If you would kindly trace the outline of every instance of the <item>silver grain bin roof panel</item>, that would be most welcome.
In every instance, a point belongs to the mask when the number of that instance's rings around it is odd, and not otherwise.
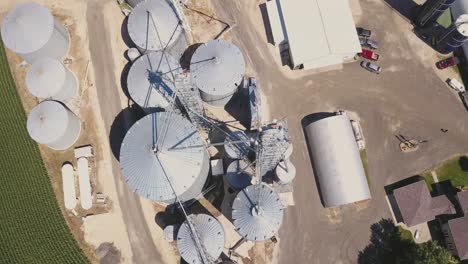
[[[213,217],[205,214],[199,214],[197,215],[190,215],[188,216],[199,238],[200,242],[203,246],[208,257],[215,260],[219,258],[223,250],[225,242],[225,233],[221,224]],[[186,220],[179,229],[177,239],[177,243],[178,249],[183,259],[188,263],[195,264],[202,263],[198,252],[197,247],[190,230],[189,224]]]
[[[315,172],[317,177],[323,202],[325,207],[334,207],[371,198],[367,180],[359,152],[350,121],[347,115],[343,114],[322,119],[314,122],[305,127],[306,134]]]
[[[239,48],[233,44],[230,43],[223,40],[211,40],[197,48],[191,59],[191,64],[190,68],[193,83],[203,92],[215,96],[220,96],[232,94],[241,83],[245,72],[245,63],[244,58]]]
[[[127,79],[127,85],[129,93],[133,101],[143,108],[154,108],[158,107],[165,108],[170,104],[168,98],[170,98],[174,91],[174,82],[173,75],[181,72],[181,69],[177,61],[167,53],[163,56],[162,52],[158,51],[146,54],[137,59],[131,66]]]
[[[242,131],[236,131],[232,133],[231,133],[229,137],[225,139],[224,146],[225,151],[228,156],[233,159],[241,159],[249,154],[250,150],[250,138]],[[241,140],[246,142],[238,143],[231,143],[234,141],[241,141]]]
[[[142,50],[154,51],[161,50],[168,46],[172,45],[182,32],[182,28],[176,14],[169,4],[164,0],[148,0],[137,4],[129,15],[128,24],[128,32],[133,42]]]
[[[36,141],[41,144],[48,144],[52,143],[63,136],[66,131],[67,126],[69,122],[69,118],[68,111],[64,106],[59,103],[55,101],[44,101],[33,108],[28,117],[27,124],[27,129],[31,137]]]
[[[249,186],[239,192],[233,203],[232,219],[237,232],[248,240],[253,241],[263,241],[268,239],[277,233],[282,223],[284,208],[277,193],[271,188],[267,184],[261,183],[262,184]]]
[[[250,185],[252,179],[253,171],[249,164],[243,160],[236,160],[232,162],[231,162],[228,167],[226,173],[226,178],[230,186],[231,186],[235,189],[240,190]]]
[[[122,144],[120,155],[120,163],[123,177],[131,189],[142,196],[155,201],[170,203],[175,202],[175,197],[167,179],[171,181],[179,197],[183,201],[193,199],[200,193],[208,175],[209,167],[209,158],[200,136],[194,125],[180,115],[163,112],[148,115],[136,122],[127,133]],[[164,125],[170,119],[165,139],[158,151],[154,152],[153,141],[157,142],[158,137],[162,137]]]
[[[26,83],[28,88],[32,95],[41,98],[48,98],[53,96],[59,92],[63,87],[66,77],[66,70],[64,66],[57,60],[49,58],[43,58],[37,60],[33,63],[26,76]]]
[[[1,29],[1,35],[6,47],[18,53],[31,53],[43,47],[48,42],[52,35],[54,28],[54,18],[47,8],[35,3],[24,3],[16,6],[7,14],[3,21]]]

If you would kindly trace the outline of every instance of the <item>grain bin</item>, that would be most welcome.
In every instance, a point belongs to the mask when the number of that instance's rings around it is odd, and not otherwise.
[[[237,190],[241,190],[247,186],[251,185],[252,178],[254,174],[252,169],[246,161],[242,160],[233,160],[229,165],[226,172],[226,179],[231,187]]]
[[[203,248],[205,257],[210,260],[217,260],[223,251],[225,242],[225,233],[221,224],[214,217],[204,214],[199,214],[195,215],[189,215],[187,220],[182,224],[178,232],[177,239],[177,245],[179,252],[184,260],[188,263],[195,264],[203,263],[198,250],[197,245],[188,222],[190,221],[197,235],[202,248]]]
[[[169,106],[174,92],[174,76],[181,72],[178,62],[167,53],[163,55],[163,52],[158,51],[156,52],[151,52],[140,57],[133,63],[129,71],[127,79],[127,87],[130,96],[134,102],[147,112],[153,112],[159,108],[165,108]]]
[[[55,101],[44,101],[33,108],[28,117],[27,124],[27,129],[29,134],[37,143],[46,145],[50,148],[56,150],[64,150],[72,146],[77,140],[79,136],[81,128],[81,123],[78,117],[67,108],[59,102]]]
[[[1,29],[1,33],[3,41],[6,47],[19,54],[27,62],[32,63],[39,58],[48,57],[60,60],[64,59],[68,51],[69,45],[69,34],[65,27],[58,22],[47,8],[35,3],[25,3],[16,5],[12,10],[10,10],[4,19]]]
[[[277,193],[270,187],[264,183],[249,186],[239,192],[234,201],[232,214],[233,223],[237,232],[246,239],[252,241],[263,241],[269,239],[277,233],[282,223],[283,213],[284,208]]]
[[[171,187],[172,184],[180,200],[185,201],[196,198],[201,192],[207,178],[209,170],[209,157],[197,128],[184,117],[175,113],[157,112],[146,116],[135,123],[126,134],[121,147],[120,156],[120,164],[123,178],[131,190],[142,196],[151,200],[171,204],[176,202],[175,196]]]
[[[192,81],[196,87],[200,90],[201,98],[206,102],[215,106],[222,106],[226,105],[241,84],[245,73],[245,62],[242,53],[238,47],[224,40],[211,40],[198,47],[191,59],[190,69],[192,77]]]
[[[235,131],[232,133],[225,139],[224,144],[224,148],[226,153],[229,158],[234,159],[242,159],[249,156],[249,155],[252,151],[251,147],[250,146],[250,138],[242,131]]]
[[[64,66],[60,61],[50,58],[40,58],[33,63],[26,76],[26,82],[29,92],[33,95],[41,99],[51,99],[66,102],[77,94],[78,86],[77,80],[71,71]]]
[[[179,37],[182,33],[182,28],[179,19],[174,11],[168,3],[164,0],[147,0],[137,4],[132,11],[129,16],[127,27],[129,35],[132,41],[143,54],[149,51],[159,51],[171,46]],[[136,3],[137,1],[131,1]]]

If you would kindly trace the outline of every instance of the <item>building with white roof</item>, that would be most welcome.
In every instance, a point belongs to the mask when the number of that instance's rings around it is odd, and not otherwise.
[[[333,1],[321,0],[297,0],[293,1],[279,0],[270,0],[266,4],[274,45],[284,45],[288,43],[290,58],[293,69],[312,69],[340,65],[345,62],[352,60],[357,53],[362,51],[348,0],[337,0]]]

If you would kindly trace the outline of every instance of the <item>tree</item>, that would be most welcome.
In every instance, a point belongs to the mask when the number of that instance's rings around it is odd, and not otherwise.
[[[422,244],[416,244],[413,240],[402,239],[399,229],[395,226],[391,220],[387,219],[383,219],[371,226],[371,236],[369,245],[367,245],[365,249],[359,252],[358,261],[359,264],[373,264],[377,263],[382,264],[456,264],[460,262],[455,259],[449,251],[434,241],[430,241]]]
[[[435,241],[430,241],[422,244],[419,244],[416,248],[414,259],[414,264],[451,264],[460,263],[452,255],[448,250],[441,246]]]

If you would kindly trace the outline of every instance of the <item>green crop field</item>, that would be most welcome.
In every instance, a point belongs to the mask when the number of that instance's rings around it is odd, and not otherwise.
[[[0,264],[28,263],[88,263],[88,260],[74,239],[60,211],[37,145],[29,138],[26,128],[26,116],[15,88],[15,84],[11,76],[2,42],[0,42],[0,161]]]

